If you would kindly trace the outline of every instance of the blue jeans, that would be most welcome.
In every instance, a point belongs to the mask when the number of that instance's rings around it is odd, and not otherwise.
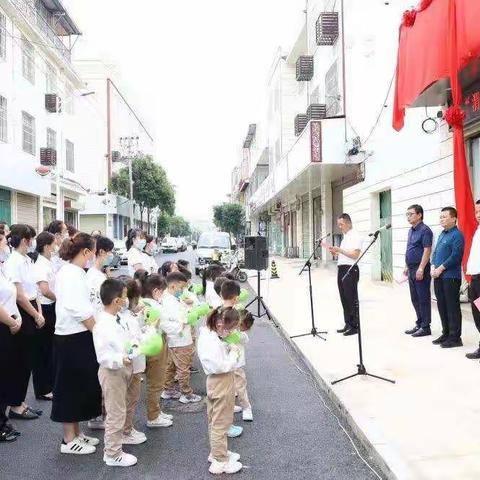
[[[430,328],[431,320],[431,283],[430,264],[427,264],[424,270],[424,276],[423,280],[419,281],[416,280],[416,273],[418,269],[418,265],[412,265],[408,267],[408,277],[412,304],[415,310],[417,317],[416,325],[421,328]]]

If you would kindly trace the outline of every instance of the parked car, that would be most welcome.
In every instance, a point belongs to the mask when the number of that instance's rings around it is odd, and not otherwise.
[[[225,232],[205,232],[200,235],[196,251],[196,257],[195,272],[197,275],[210,264],[214,262],[218,262],[226,265],[226,261],[222,261],[222,256],[226,257],[231,254],[232,250],[236,249],[235,243],[229,233]]]
[[[187,247],[188,245],[185,239],[181,237],[179,237],[178,239],[177,237],[178,252],[183,252],[187,250]]]
[[[113,250],[114,254],[119,256],[120,258],[120,264],[122,265],[126,265],[128,264],[127,251],[126,247],[125,242],[124,240],[115,240],[114,243],[114,248]]]
[[[171,237],[167,237],[163,240],[161,248],[163,252],[166,253],[177,253],[178,251],[178,244],[176,239]]]

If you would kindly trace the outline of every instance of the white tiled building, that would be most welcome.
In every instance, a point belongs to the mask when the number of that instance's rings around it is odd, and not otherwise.
[[[271,253],[304,257],[310,254],[314,239],[331,233],[336,244],[340,241],[335,218],[342,212],[350,213],[356,228],[365,236],[386,223],[392,223],[392,230],[382,235],[379,242],[363,262],[362,271],[377,279],[389,281],[402,269],[408,229],[405,213],[410,204],[419,203],[425,208],[425,221],[438,231],[439,208],[454,204],[452,146],[448,131],[442,121],[437,119],[437,130],[431,134],[423,133],[422,122],[428,117],[436,117],[441,107],[416,108],[408,111],[404,130],[398,133],[392,129],[393,76],[396,65],[399,26],[403,11],[411,6],[408,0],[393,2],[367,2],[363,0],[308,0],[306,22],[295,44],[288,53],[278,51],[270,72],[266,93],[268,107],[264,118],[257,122],[257,130],[266,133],[242,157],[249,158],[249,169],[237,167],[236,172],[240,177],[233,182],[233,199],[244,200],[252,234],[268,234]],[[479,138],[475,139],[475,128],[471,127],[472,138],[468,142],[476,194],[480,196],[479,157]],[[306,113],[310,105],[325,105],[326,118],[300,117],[302,133],[295,137],[295,115]],[[259,184],[252,172],[257,171],[256,166],[268,164],[268,176]],[[305,80],[298,82],[296,68],[299,57],[307,64]],[[338,17],[338,35],[329,38],[329,25],[335,25]],[[331,256],[323,251],[321,255],[323,261],[331,260]],[[242,198],[237,194],[240,187],[244,190]]]

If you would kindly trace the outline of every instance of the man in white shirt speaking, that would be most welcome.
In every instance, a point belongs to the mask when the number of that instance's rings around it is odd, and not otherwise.
[[[480,311],[474,303],[474,301],[480,298],[480,200],[477,200],[475,207],[475,216],[479,225],[475,233],[473,238],[467,265],[467,274],[471,276],[471,281],[469,289],[469,298],[471,302],[472,313],[477,330],[480,332]],[[479,348],[474,352],[466,354],[466,357],[470,359],[480,359],[480,344]]]
[[[350,267],[353,265],[360,255],[363,241],[360,235],[353,229],[351,217],[348,214],[344,213],[337,218],[337,224],[343,235],[343,238],[340,247],[332,247],[329,249],[332,254],[338,255],[338,271],[337,282],[344,313],[345,327],[336,331],[346,336],[354,335],[358,333],[358,312],[357,308],[358,300],[358,291],[359,271],[358,266],[352,269],[349,276],[342,282],[342,279]]]

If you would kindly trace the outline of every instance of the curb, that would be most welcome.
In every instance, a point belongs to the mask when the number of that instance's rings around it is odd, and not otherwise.
[[[280,333],[284,340],[303,362],[321,390],[333,404],[338,413],[339,419],[347,425],[353,433],[355,437],[378,468],[381,474],[385,480],[412,480],[415,478],[401,459],[396,454],[393,449],[384,443],[381,454],[377,447],[371,442],[364,430],[370,430],[370,433],[374,434],[374,427],[366,425],[362,428],[352,416],[329,383],[324,380],[308,359],[298,347],[270,310],[269,311],[275,321],[269,322]]]

